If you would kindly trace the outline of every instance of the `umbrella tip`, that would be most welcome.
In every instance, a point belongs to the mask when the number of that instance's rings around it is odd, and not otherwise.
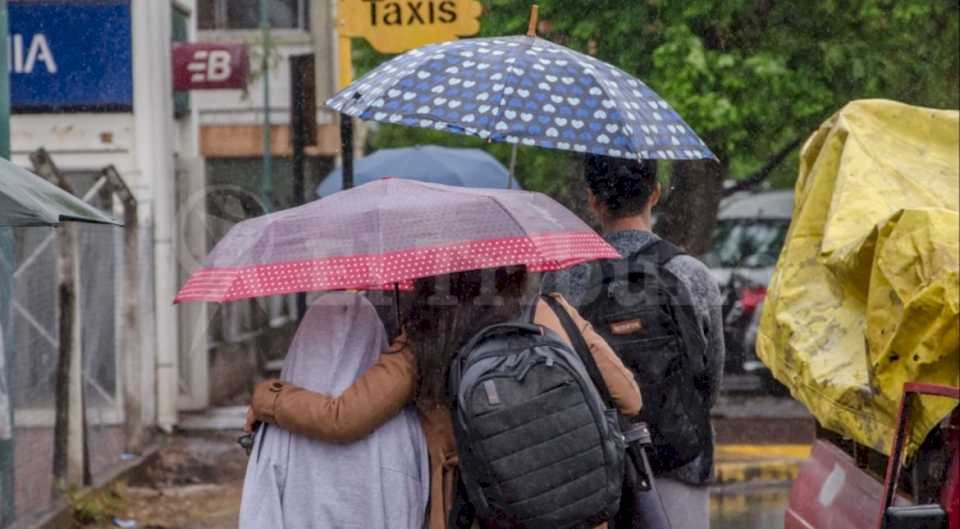
[[[538,14],[539,8],[537,4],[533,4],[531,7],[531,11],[528,28],[527,37],[536,37],[536,33],[538,22]]]

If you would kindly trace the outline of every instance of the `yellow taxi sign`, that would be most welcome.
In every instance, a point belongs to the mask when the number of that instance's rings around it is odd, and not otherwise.
[[[454,40],[458,37],[473,35],[480,31],[478,18],[482,12],[482,4],[475,0],[338,0],[338,28],[341,36],[365,38],[377,51],[384,53],[398,53],[432,43]]]

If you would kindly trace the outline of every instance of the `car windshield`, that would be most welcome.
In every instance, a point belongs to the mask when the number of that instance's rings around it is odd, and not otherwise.
[[[775,266],[790,222],[782,219],[725,219],[719,221],[713,233],[711,248],[703,260],[710,268],[763,268]]]

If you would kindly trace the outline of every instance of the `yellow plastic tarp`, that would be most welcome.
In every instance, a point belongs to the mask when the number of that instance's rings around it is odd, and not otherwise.
[[[759,356],[824,427],[888,454],[904,383],[911,381],[960,386],[958,287],[960,223],[960,114],[956,111],[932,110],[884,100],[853,101],[822,125],[803,146],[791,228],[767,294],[757,346]],[[956,401],[939,397],[923,397],[914,412],[914,428],[907,454],[912,453],[932,429],[956,407]]]

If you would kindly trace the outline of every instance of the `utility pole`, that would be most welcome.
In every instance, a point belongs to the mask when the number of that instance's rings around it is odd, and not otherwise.
[[[272,150],[270,104],[269,56],[272,46],[271,41],[268,0],[259,0],[260,14],[260,23],[262,35],[262,56],[261,67],[263,79],[263,111],[264,115],[263,132],[261,192],[261,201],[265,212],[270,212],[272,208]]]
[[[354,184],[354,130],[352,117],[346,114],[340,113],[340,132],[342,175],[342,189],[346,190],[352,188]],[[337,89],[342,90],[352,82],[353,76],[352,53],[352,43],[350,35],[344,33],[340,22],[343,18],[343,13],[337,11],[338,49],[338,78]],[[342,6],[338,5],[338,9]]]
[[[307,145],[313,145],[317,143],[316,122],[316,71],[314,54],[290,56],[291,88],[290,130],[292,153],[293,190],[293,207],[305,204],[305,150]],[[296,295],[297,314],[301,321],[307,310],[306,294],[301,292]]]

